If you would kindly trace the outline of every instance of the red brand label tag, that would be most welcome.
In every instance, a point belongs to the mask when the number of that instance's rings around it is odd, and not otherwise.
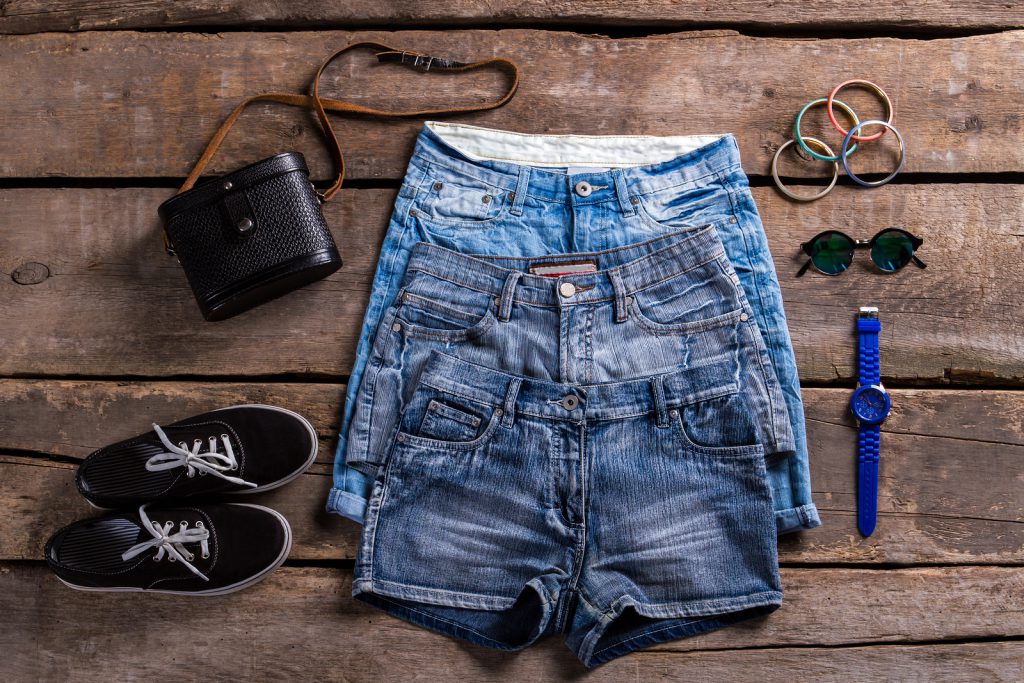
[[[532,274],[547,277],[557,277],[565,275],[593,272],[597,271],[597,264],[593,261],[573,261],[569,262],[547,262],[531,266],[528,271]]]

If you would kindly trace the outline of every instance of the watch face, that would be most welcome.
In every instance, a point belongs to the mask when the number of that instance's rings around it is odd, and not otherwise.
[[[853,396],[851,402],[851,407],[856,417],[862,422],[868,424],[880,424],[887,416],[891,406],[890,399],[887,393],[878,386],[865,386],[858,389]]]

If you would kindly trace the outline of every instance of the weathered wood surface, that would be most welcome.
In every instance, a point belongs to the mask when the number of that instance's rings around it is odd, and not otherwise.
[[[394,0],[387,2],[355,0],[340,3],[323,0],[293,3],[282,0],[268,0],[256,3],[237,0],[154,0],[144,3],[104,4],[83,0],[10,0],[0,7],[0,33],[27,33],[43,31],[74,31],[143,28],[274,27],[314,28],[328,26],[501,24],[510,25],[535,23],[577,25],[696,27],[719,25],[770,29],[779,32],[791,29],[861,30],[890,29],[933,31],[1024,27],[1021,9],[1004,0],[974,0],[953,5],[939,0],[917,0],[901,3],[880,3],[869,11],[852,18],[846,6],[834,2],[794,0],[767,3],[756,0],[729,0],[725,2],[658,0],[625,3],[612,0],[589,0],[580,3],[569,0],[524,0],[504,2],[481,2],[474,0]]]
[[[1024,564],[1024,490],[1010,473],[1019,472],[1024,461],[1024,394],[1018,392],[894,390],[894,412],[885,427],[879,499],[879,530],[867,540],[856,533],[855,470],[856,432],[847,410],[847,389],[810,389],[805,391],[815,500],[824,518],[824,528],[781,540],[781,561],[808,563],[981,563]],[[148,429],[150,422],[164,423],[211,409],[248,401],[266,402],[297,410],[311,419],[321,437],[320,464],[332,461],[342,390],[339,385],[313,384],[132,383],[1,380],[0,385],[0,452],[49,454],[64,461],[27,456],[0,456],[0,506],[10,512],[0,530],[0,559],[38,559],[48,536],[66,523],[96,514],[74,489],[74,462],[97,448]],[[358,543],[359,526],[322,511],[330,485],[330,466],[318,464],[305,476],[278,491],[255,498],[285,513],[295,532],[294,560],[352,560]]]
[[[394,198],[393,190],[346,190],[325,209],[344,256],[346,266],[329,278],[232,320],[212,324],[202,321],[179,265],[162,251],[155,207],[173,191],[158,189],[40,189],[0,190],[0,347],[0,375],[220,376],[261,376],[287,374],[340,378],[349,372],[379,248]],[[887,381],[1017,384],[1024,382],[1024,299],[1019,280],[1009,275],[1024,268],[1024,188],[1009,184],[926,184],[893,186],[870,192],[842,186],[825,199],[805,207],[784,200],[774,188],[754,188],[779,274],[802,380],[816,382],[848,381],[856,377],[854,319],[858,305],[878,304],[884,317],[883,373]],[[861,239],[896,224],[926,239],[920,255],[930,266],[924,271],[912,266],[890,276],[872,270],[867,252],[858,250],[851,272],[832,278],[815,274],[793,278],[803,261],[797,245],[823,229],[835,226]]]
[[[283,568],[252,590],[198,601],[158,595],[87,594],[66,589],[41,565],[0,564],[0,603],[6,622],[0,637],[6,679],[122,679],[126,671],[143,680],[173,671],[176,679],[222,677],[237,680],[341,675],[359,680],[424,678],[546,680],[583,674],[583,668],[556,637],[519,654],[502,653],[455,641],[385,615],[350,598],[350,570],[315,568]],[[701,671],[706,659],[720,673],[727,666],[732,680],[749,666],[767,666],[775,675],[774,653],[740,648],[855,645],[880,642],[897,644],[972,638],[1018,638],[1024,634],[1024,574],[1017,568],[968,567],[895,570],[783,569],[786,603],[774,614],[702,636],[659,645],[637,656],[617,660],[590,673],[596,681],[624,675],[643,681],[660,672],[689,679],[686,673]],[[1020,669],[1018,643],[973,644],[972,650],[934,648],[920,660],[908,646],[899,650],[933,671],[949,673],[950,656],[967,655],[967,671],[1007,678]],[[820,659],[822,672],[851,660],[817,647],[799,659],[793,651],[783,654],[785,671],[793,678],[812,681],[806,660]],[[895,680],[881,666],[892,659],[879,647],[880,663],[867,656],[843,680]],[[664,659],[664,654],[695,649],[720,650]],[[983,657],[990,646],[994,657],[986,664]],[[134,627],[125,628],[125,616],[132,615]],[[913,671],[906,661],[899,670]]]
[[[825,40],[758,38],[719,31],[616,40],[564,32],[511,29],[498,31],[327,32],[202,34],[114,32],[12,36],[0,43],[0,91],[5,93],[5,120],[13,134],[0,137],[0,176],[184,177],[221,120],[243,96],[274,90],[305,92],[317,63],[333,50],[352,40],[378,39],[405,48],[470,60],[497,54],[515,58],[526,67],[521,89],[512,103],[498,111],[466,117],[466,121],[527,132],[669,134],[737,132],[747,173],[765,175],[774,150],[788,138],[798,108],[846,78],[865,73],[889,91],[910,151],[905,171],[951,173],[1019,171],[1024,165],[1024,125],[1018,105],[1024,98],[1024,31],[925,41],[883,38]],[[344,58],[325,80],[324,93],[397,108],[440,106],[493,99],[506,80],[498,73],[422,74],[388,65],[375,68],[368,54]],[[317,176],[328,176],[327,156],[312,114],[273,107],[262,115],[246,117],[209,170],[213,174],[294,146],[308,153]],[[338,120],[351,178],[398,178],[403,171],[418,121]],[[892,147],[881,142],[858,151],[855,169],[882,171],[892,167]],[[849,100],[865,118],[881,111],[866,93],[850,91]],[[792,164],[792,172],[817,177],[827,172],[825,164]]]

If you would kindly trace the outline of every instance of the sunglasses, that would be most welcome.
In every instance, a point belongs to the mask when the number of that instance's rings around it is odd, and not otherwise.
[[[798,272],[796,276],[802,276],[811,265],[824,274],[833,276],[843,273],[852,264],[855,248],[870,248],[871,259],[880,270],[889,273],[896,272],[911,262],[923,269],[927,266],[915,255],[915,251],[923,244],[923,240],[902,229],[896,228],[889,228],[879,232],[869,240],[856,240],[837,230],[827,230],[817,235],[807,242],[800,245],[802,251],[811,258]]]

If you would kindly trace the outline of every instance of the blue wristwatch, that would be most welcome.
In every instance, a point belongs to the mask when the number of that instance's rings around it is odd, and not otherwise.
[[[859,385],[851,398],[851,410],[859,422],[858,495],[858,527],[862,535],[866,537],[871,535],[876,526],[880,426],[890,413],[891,399],[880,381],[879,334],[881,328],[877,307],[861,307],[857,323],[859,342]]]

